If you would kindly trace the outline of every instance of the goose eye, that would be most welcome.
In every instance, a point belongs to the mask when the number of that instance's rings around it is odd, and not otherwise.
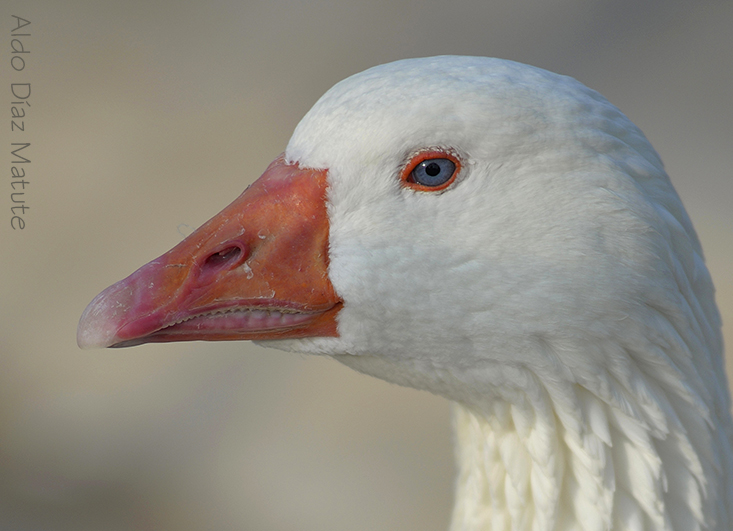
[[[415,190],[424,191],[439,191],[448,187],[454,180],[460,169],[460,162],[456,157],[449,153],[439,150],[431,150],[417,155],[405,169],[402,175],[402,180],[406,186]]]
[[[446,183],[452,176],[455,171],[456,166],[450,159],[430,159],[422,162],[415,167],[411,173],[411,177],[415,183],[430,187],[435,187]]]

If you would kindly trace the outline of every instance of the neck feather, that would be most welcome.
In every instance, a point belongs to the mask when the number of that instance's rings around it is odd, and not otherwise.
[[[702,402],[674,395],[640,373],[633,389],[612,377],[603,397],[578,384],[552,387],[542,383],[539,377],[528,372],[525,376],[534,391],[512,395],[508,400],[495,400],[478,408],[456,404],[454,413],[458,466],[457,491],[451,531],[571,531],[655,531],[730,530],[731,483],[731,457],[728,412],[708,411]]]
[[[722,346],[713,333],[708,345],[696,338],[695,328],[651,313],[644,319],[625,319],[625,333],[575,345],[538,339],[532,365],[474,359],[470,363],[440,362],[416,357],[390,358],[372,355],[340,355],[335,358],[355,369],[398,384],[431,391],[454,401],[458,470],[456,500],[451,531],[728,531],[733,528],[733,424],[729,410],[730,401],[722,365]]]

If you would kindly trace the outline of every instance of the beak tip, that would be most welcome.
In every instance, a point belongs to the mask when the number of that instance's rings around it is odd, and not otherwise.
[[[77,330],[77,343],[80,348],[85,350],[97,348],[105,348],[115,343],[116,331],[109,328],[109,322],[102,318],[99,313],[94,313],[93,303],[87,307],[80,320]]]
[[[114,336],[109,334],[102,330],[89,327],[80,323],[80,325],[77,331],[77,344],[81,350],[86,350],[109,347],[115,343]]]
[[[106,348],[118,342],[117,332],[120,324],[120,314],[114,310],[120,304],[116,297],[110,297],[111,293],[117,285],[113,285],[95,297],[85,309],[79,321],[77,332],[77,343],[80,348],[85,350],[97,348]]]
[[[108,346],[106,339],[98,334],[94,334],[94,331],[84,330],[80,327],[77,332],[77,344],[81,350],[88,350],[98,348],[104,348]]]

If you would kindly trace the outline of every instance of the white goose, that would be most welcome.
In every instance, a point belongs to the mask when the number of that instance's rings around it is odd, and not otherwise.
[[[236,201],[169,252],[101,293],[84,311],[77,338],[81,347],[118,347],[158,341],[255,339],[275,348],[329,355],[363,373],[442,395],[455,402],[459,470],[452,530],[727,531],[733,528],[733,430],[713,288],[695,232],[659,158],[639,129],[600,95],[569,78],[508,61],[467,57],[438,57],[401,61],[373,68],[340,82],[323,96],[299,124],[285,152]]]

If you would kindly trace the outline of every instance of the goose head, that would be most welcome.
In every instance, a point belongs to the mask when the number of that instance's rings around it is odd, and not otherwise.
[[[298,125],[285,151],[238,199],[170,251],[101,293],[89,304],[79,324],[78,341],[81,347],[121,347],[160,341],[249,339],[280,349],[331,356],[358,370],[395,383],[433,392],[455,401],[459,470],[454,529],[649,529],[727,529],[732,495],[729,399],[723,369],[720,327],[711,282],[695,232],[659,158],[640,130],[603,97],[573,79],[509,61],[466,57],[438,57],[400,61],[373,68],[338,83],[319,100]]]

